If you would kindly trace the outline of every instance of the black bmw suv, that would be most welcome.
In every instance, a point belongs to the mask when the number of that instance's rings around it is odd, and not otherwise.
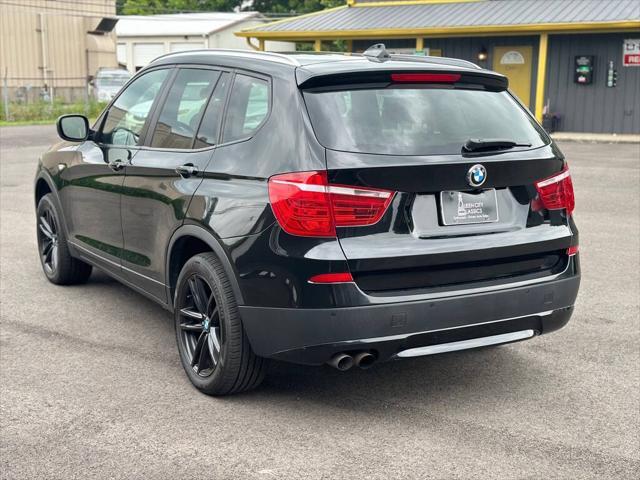
[[[95,266],[173,312],[180,359],[190,379],[199,390],[215,396],[243,391],[260,384],[269,358],[312,365],[329,364],[339,369],[366,368],[376,362],[514,342],[557,330],[569,321],[579,287],[578,234],[573,218],[574,198],[571,176],[562,153],[531,115],[508,90],[507,78],[462,60],[389,55],[380,44],[361,55],[267,53],[212,50],[172,54],[159,58],[138,73],[108,106],[91,129],[85,116],[73,115],[60,118],[56,127],[63,141],[41,156],[35,183],[39,252],[45,276],[56,285],[85,282]]]

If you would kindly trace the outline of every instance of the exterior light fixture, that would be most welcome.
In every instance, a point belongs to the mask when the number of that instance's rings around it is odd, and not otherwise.
[[[488,53],[486,48],[483,46],[482,46],[478,54],[478,60],[481,61],[486,61],[488,57]]]

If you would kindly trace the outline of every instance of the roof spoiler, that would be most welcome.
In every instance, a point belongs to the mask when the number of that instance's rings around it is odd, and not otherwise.
[[[508,87],[508,80],[506,76],[486,71],[476,71],[464,69],[413,68],[409,69],[385,69],[382,62],[379,69],[363,69],[347,72],[315,73],[300,67],[296,71],[297,82],[300,89],[334,89],[360,87],[385,87],[391,84],[415,84],[428,83],[419,80],[420,76],[429,77],[436,79],[428,82],[434,84],[443,83],[461,87],[475,85],[483,86],[485,90],[494,91],[505,91]],[[415,82],[407,81],[411,76],[418,78]],[[446,80],[437,82],[438,78],[444,79],[446,76]],[[456,77],[452,82],[450,77]]]

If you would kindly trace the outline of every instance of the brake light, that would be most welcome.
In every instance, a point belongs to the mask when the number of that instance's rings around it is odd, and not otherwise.
[[[269,197],[273,212],[280,226],[289,234],[310,237],[335,237],[335,227],[352,227],[373,225],[381,219],[393,198],[394,192],[385,190],[329,184],[326,172],[311,171],[290,173],[273,176],[269,180]]]
[[[342,273],[331,273],[319,274],[311,277],[308,281],[311,283],[321,283],[325,284],[332,283],[346,283],[353,282],[354,280],[351,274],[347,272]]]
[[[566,209],[567,215],[571,215],[575,207],[575,200],[572,182],[568,167],[565,167],[560,173],[545,179],[536,182],[535,186],[539,194],[539,198],[544,208],[551,210]]]
[[[461,74],[428,73],[397,73],[395,74],[391,74],[391,78],[393,82],[402,83],[454,83],[460,80]]]

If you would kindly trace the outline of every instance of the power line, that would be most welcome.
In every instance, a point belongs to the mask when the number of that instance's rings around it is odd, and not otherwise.
[[[14,7],[18,7],[27,10],[34,10],[38,13],[42,13],[52,15],[60,15],[80,17],[112,16],[114,14],[108,13],[91,12],[83,13],[77,13],[78,9],[49,6],[43,7],[38,7],[34,5],[28,5],[10,2],[2,0],[0,1],[0,5],[4,5]],[[63,12],[65,13],[57,13],[55,12]],[[53,10],[54,12],[48,12]]]
[[[67,4],[63,6],[56,6],[50,5],[40,6],[32,4],[16,3],[11,1],[1,0],[0,4],[28,9],[64,11],[65,12],[75,12],[79,16],[83,16],[114,15],[110,13],[90,11],[82,14],[78,14],[78,8],[72,8],[71,5],[89,5],[106,8],[110,5],[97,1],[85,1],[79,2],[72,0],[56,0],[56,4]],[[294,11],[288,12],[259,12],[252,10],[231,10],[227,11],[223,10],[209,11],[211,10],[186,10],[171,8],[149,6],[144,8],[151,14],[166,15],[185,13],[183,14],[206,13],[245,13],[256,12],[261,14],[270,18],[279,17],[290,17],[300,15],[300,13]],[[115,6],[117,7],[126,5],[116,1]],[[115,15],[121,18],[133,15]],[[135,16],[148,16],[145,14],[135,14]]]

